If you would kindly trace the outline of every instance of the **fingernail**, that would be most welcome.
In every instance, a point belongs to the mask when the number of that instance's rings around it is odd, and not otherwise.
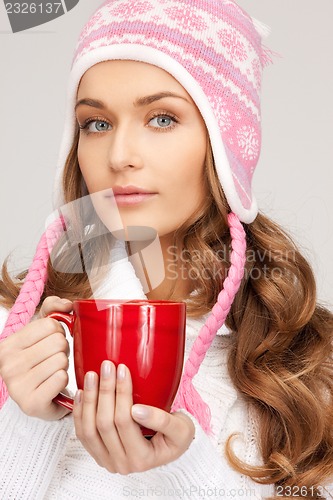
[[[84,388],[88,390],[90,390],[94,389],[96,384],[95,373],[93,372],[88,372],[85,377],[85,381]]]
[[[75,404],[80,404],[81,402],[81,398],[82,392],[81,390],[77,390],[77,391],[75,395],[75,399],[74,397]]]
[[[148,418],[149,414],[149,410],[147,407],[139,405],[136,405],[132,406],[132,416],[138,419],[144,419]]]
[[[102,365],[101,372],[102,377],[106,379],[110,378],[111,374],[112,365],[110,361],[103,361]]]
[[[126,371],[125,365],[121,364],[119,364],[117,370],[117,379],[121,381],[125,379]]]

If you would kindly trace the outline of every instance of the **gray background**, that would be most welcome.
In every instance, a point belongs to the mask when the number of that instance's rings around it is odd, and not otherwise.
[[[332,255],[333,233],[332,169],[333,165],[333,71],[332,67],[333,35],[332,28],[333,0],[253,0],[240,0],[239,4],[253,16],[271,27],[272,32],[265,44],[283,56],[265,70],[263,90],[263,150],[254,181],[255,190],[260,207],[268,215],[283,225],[292,235],[312,264],[317,276],[319,296],[322,302],[333,304],[333,268]],[[36,245],[43,230],[46,217],[52,212],[52,194],[53,178],[63,126],[67,80],[73,51],[80,29],[102,0],[81,0],[73,10],[58,19],[24,32],[12,34],[3,3],[0,3],[0,55],[1,59],[0,104],[1,113],[0,128],[1,163],[0,204],[2,228],[0,251],[0,262],[12,251],[11,267],[15,272],[29,266]]]

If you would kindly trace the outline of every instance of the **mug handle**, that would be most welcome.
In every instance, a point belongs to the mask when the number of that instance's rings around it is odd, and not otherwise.
[[[58,320],[59,322],[63,322],[68,328],[72,337],[73,333],[74,315],[67,313],[56,312],[48,315],[47,317]],[[60,392],[52,401],[62,406],[71,411],[73,411],[74,402],[73,398],[70,397]]]

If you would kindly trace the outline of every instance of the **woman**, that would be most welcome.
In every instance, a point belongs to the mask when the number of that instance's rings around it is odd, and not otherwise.
[[[158,233],[164,258],[165,280],[147,294],[148,298],[187,300],[188,308],[186,362],[181,390],[171,415],[151,407],[132,406],[130,373],[126,367],[104,362],[100,374],[88,373],[83,392],[78,391],[74,410],[75,436],[71,417],[51,399],[67,385],[67,347],[60,325],[44,317],[53,310],[71,311],[70,299],[95,296],[88,270],[101,268],[112,249],[110,233],[100,236],[100,222],[76,219],[86,273],[59,273],[59,264],[66,263],[68,271],[75,256],[60,238],[55,258],[49,260],[45,287],[38,299],[40,319],[20,328],[0,343],[0,373],[7,386],[10,397],[1,411],[4,495],[18,497],[23,490],[35,498],[91,498],[97,493],[101,498],[140,497],[140,491],[157,496],[161,486],[163,498],[191,494],[197,499],[213,490],[223,497],[222,490],[241,496],[267,497],[318,497],[332,478],[333,459],[332,412],[332,314],[316,305],[314,278],[308,264],[280,228],[259,213],[251,191],[251,179],[260,151],[260,114],[259,95],[261,70],[269,58],[261,46],[260,27],[233,2],[174,2],[163,0],[140,2],[122,0],[105,2],[86,25],[79,40],[70,79],[68,109],[56,183],[57,206],[76,201],[89,194],[98,218],[112,234],[113,226],[107,208],[107,195],[97,204],[95,193],[113,192],[123,226],[151,227]],[[12,283],[4,271],[2,287],[3,305],[11,307],[21,285]],[[138,422],[159,431],[150,442],[145,441],[139,431]],[[231,446],[233,431],[244,435]],[[24,450],[19,457],[10,458],[13,450]],[[247,242],[246,267],[241,257]],[[210,422],[203,401],[210,405]],[[224,329],[218,322],[228,314]],[[231,246],[237,253],[234,261],[230,255]],[[113,408],[113,418],[108,420],[109,408]]]

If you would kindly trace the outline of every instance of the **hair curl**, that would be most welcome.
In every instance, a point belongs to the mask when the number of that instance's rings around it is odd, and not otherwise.
[[[259,443],[264,465],[255,467],[242,462],[236,457],[231,448],[231,442],[235,435],[230,436],[226,444],[226,456],[233,468],[262,484],[274,484],[283,490],[285,498],[326,498],[321,496],[323,483],[332,478],[333,457],[333,315],[326,309],[316,304],[316,286],[312,270],[291,239],[279,226],[260,213],[254,222],[246,226],[247,240],[247,261],[244,278],[227,319],[227,325],[234,333],[228,361],[229,374],[236,388],[258,413],[260,430]],[[188,297],[188,315],[198,317],[212,309],[216,301],[229,266],[230,236],[226,219],[229,208],[216,174],[211,148],[208,143],[206,163],[207,198],[193,216],[176,231],[174,242],[177,249],[181,248],[181,258],[197,293]],[[49,295],[59,295],[70,299],[90,297],[92,293],[87,273],[60,273],[48,262],[48,279],[42,300]],[[66,162],[63,178],[63,188],[65,203],[78,199],[87,193],[78,164],[77,151],[79,134],[78,129]],[[18,295],[25,273],[21,274],[15,282],[11,279],[5,262],[0,283],[1,304],[11,307]],[[106,237],[97,243],[99,248],[86,248],[86,253],[103,262],[108,253],[108,241]],[[70,263],[72,256],[67,253],[59,257]],[[270,499],[281,499],[281,494]],[[295,491],[302,492],[295,497]]]

